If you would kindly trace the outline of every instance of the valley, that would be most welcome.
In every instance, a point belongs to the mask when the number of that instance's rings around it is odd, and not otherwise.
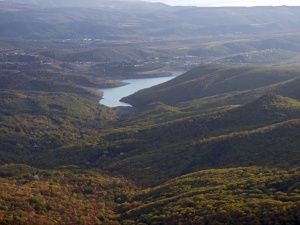
[[[90,225],[101,224],[106,225],[239,224],[299,224],[300,217],[300,52],[299,7],[173,7],[159,3],[152,3],[135,0],[129,1],[68,1],[42,1],[16,0],[0,2],[0,225],[81,224]],[[120,99],[133,107],[110,107],[100,104],[105,89],[125,86],[128,79],[152,79],[165,79],[169,81],[133,93]],[[170,71],[184,71],[173,78]]]

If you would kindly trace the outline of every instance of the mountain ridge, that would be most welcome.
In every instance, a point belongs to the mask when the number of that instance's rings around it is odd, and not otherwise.
[[[120,37],[128,34],[124,28],[132,28],[133,34],[142,37],[174,36],[199,35],[232,35],[237,33],[245,35],[276,33],[295,33],[298,29],[296,21],[300,21],[299,15],[298,11],[300,7],[259,7],[255,9],[249,8],[233,8],[227,7],[219,8],[185,7],[173,7],[158,3],[152,3],[140,1],[97,1],[85,2],[79,1],[74,5],[62,1],[57,2],[51,1],[39,3],[39,1],[30,1],[38,4],[19,5],[18,3],[5,1],[1,1],[2,8],[0,9],[3,13],[1,19],[3,28],[0,34],[3,37],[20,37],[28,39],[44,39],[47,37],[65,39],[73,37],[82,37],[81,29],[86,30],[96,28],[93,32],[87,33],[88,37],[104,38],[105,29],[100,29],[99,32],[97,27],[105,27],[116,32]],[[20,23],[29,30],[22,29],[18,32],[14,31]],[[42,24],[49,27],[47,31],[43,30]],[[89,22],[90,26],[84,26],[81,22]],[[254,18],[260,17],[259,23]],[[173,24],[182,24],[179,27]],[[34,30],[32,34],[27,31]],[[280,20],[281,26],[277,25]],[[267,13],[269,17],[263,16]],[[216,14],[219,16],[216,21]],[[73,29],[78,26],[80,29]],[[261,14],[256,14],[258,10]],[[274,26],[269,24],[273,22]],[[58,31],[64,31],[62,34]],[[41,23],[39,27],[37,23]],[[53,4],[56,5],[53,9]]]

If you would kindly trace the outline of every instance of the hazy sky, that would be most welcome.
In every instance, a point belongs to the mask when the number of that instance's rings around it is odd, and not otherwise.
[[[156,2],[162,2],[169,5],[187,5],[192,6],[190,5],[199,6],[278,6],[285,5],[296,6],[300,6],[300,0],[145,0],[143,1]]]

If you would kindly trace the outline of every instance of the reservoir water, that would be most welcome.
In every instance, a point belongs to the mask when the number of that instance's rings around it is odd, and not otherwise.
[[[178,71],[174,72],[172,71],[173,76],[167,77],[148,78],[138,79],[132,79],[122,80],[122,81],[130,84],[123,86],[119,87],[100,89],[104,92],[103,97],[104,98],[100,100],[100,104],[111,107],[122,106],[132,106],[128,104],[119,101],[123,98],[130,95],[142,89],[151,87],[168,81],[174,78],[174,77],[183,73]]]

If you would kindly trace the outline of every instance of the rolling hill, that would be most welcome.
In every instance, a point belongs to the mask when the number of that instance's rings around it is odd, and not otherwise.
[[[300,220],[299,209],[299,167],[287,170],[282,169],[258,167],[241,167],[228,169],[206,170],[188,174],[169,181],[156,187],[142,190],[133,185],[130,181],[121,178],[108,176],[99,170],[83,170],[76,166],[63,167],[53,170],[40,170],[24,165],[11,164],[11,165],[0,166],[1,194],[0,223],[4,225],[9,224],[47,224],[51,225],[56,223],[67,224],[81,223],[90,224],[112,224],[116,225],[135,224],[201,224],[205,223],[214,224],[224,224],[228,221],[232,224],[249,224],[249,221],[258,224],[273,224],[277,222],[296,224]]]
[[[45,79],[56,75],[50,74],[28,72],[2,73],[11,82],[5,82],[6,88],[15,90],[1,90],[1,115],[0,119],[1,131],[1,158],[0,175],[2,191],[0,212],[2,224],[36,224],[43,223],[54,224],[58,221],[67,224],[81,223],[92,224],[163,224],[220,223],[245,224],[249,221],[267,224],[278,222],[296,224],[299,219],[299,162],[300,130],[299,73],[296,69],[261,67],[238,67],[219,65],[206,65],[194,69],[166,83],[136,93],[140,108],[138,113],[116,121],[113,110],[89,101],[84,95],[65,92],[35,90],[25,89],[28,76]],[[16,76],[20,82],[23,78],[25,83],[14,88]],[[180,96],[174,96],[176,89],[183,90]],[[18,195],[13,194],[18,189]]]
[[[114,113],[109,109],[91,101],[88,99],[75,94],[65,93],[57,93],[25,91],[1,90],[0,93],[1,98],[0,103],[1,108],[0,113],[0,128],[1,132],[0,137],[0,156],[1,154],[0,164],[7,163],[28,163],[37,157],[65,145],[94,135],[99,132],[99,128],[105,127],[106,123],[115,119]]]
[[[0,225],[81,224],[125,225],[200,224],[265,224],[269,225],[280,224],[298,225],[300,221],[300,51],[299,33],[300,7],[219,7],[215,8],[195,7],[173,7],[158,3],[151,3],[135,0],[12,0],[2,0],[0,4]],[[187,72],[165,83],[138,92],[122,99],[134,106],[111,108],[98,104],[103,93],[97,89],[124,85],[121,78],[164,75],[173,70],[183,70]]]
[[[299,219],[299,198],[297,197],[299,190],[299,170],[295,169],[287,171],[276,169],[268,169],[260,167],[239,167],[241,168],[216,170],[206,170],[179,177],[154,188],[144,190],[137,194],[133,200],[143,202],[141,206],[129,210],[124,213],[121,218],[126,219],[128,223],[158,224],[224,224],[228,223],[233,224],[264,224],[285,223],[296,224]]]
[[[176,87],[184,86],[188,90],[192,90],[194,94],[182,92],[181,97],[171,98],[181,103],[171,106],[161,103],[152,103],[144,108],[139,113],[121,121],[123,127],[100,136],[89,140],[86,144],[73,144],[57,150],[46,156],[51,159],[47,166],[54,167],[60,165],[74,163],[79,165],[87,162],[91,167],[96,167],[125,176],[144,186],[152,186],[184,174],[202,169],[217,168],[226,168],[239,166],[264,165],[280,167],[287,167],[299,164],[299,125],[300,105],[299,100],[270,93],[270,89],[276,91],[282,85],[290,84],[298,79],[298,72],[294,70],[246,67],[234,67],[209,65],[195,69],[164,84],[138,92],[136,95],[147,93],[143,97],[159,100],[165,90],[169,91]],[[42,157],[36,165],[47,165]],[[207,84],[208,92],[203,91],[203,84]],[[193,100],[198,93],[198,99],[191,101],[190,96]],[[295,85],[294,92],[298,90]],[[252,82],[248,82],[251,76]],[[188,99],[185,103],[183,99]],[[277,159],[276,155],[281,155]]]
[[[283,84],[295,78],[298,78],[299,74],[297,70],[264,68],[252,67],[238,67],[214,65],[204,65],[196,68],[166,83],[144,90],[142,90],[130,96],[124,98],[121,100],[135,106],[141,107],[154,102],[160,102],[171,105],[175,105],[184,102],[190,101],[201,98],[225,94],[225,93],[252,92],[250,93],[260,92],[262,89],[276,92],[276,85]],[[294,88],[293,90],[297,92]]]

